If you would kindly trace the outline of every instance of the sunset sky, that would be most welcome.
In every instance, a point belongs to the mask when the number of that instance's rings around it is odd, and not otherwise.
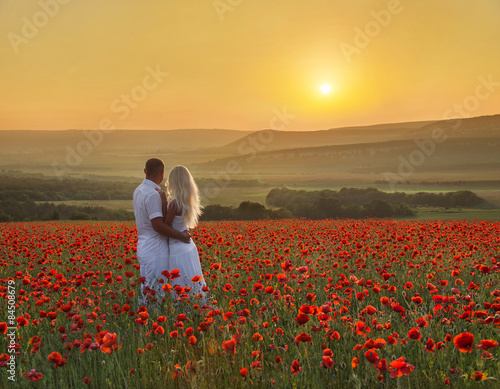
[[[258,130],[270,127],[287,130],[318,130],[338,127],[392,122],[441,119],[445,117],[476,116],[500,113],[500,0],[402,0],[378,1],[356,0],[79,0],[0,0],[0,129],[96,129],[101,128],[150,129],[215,128]]]

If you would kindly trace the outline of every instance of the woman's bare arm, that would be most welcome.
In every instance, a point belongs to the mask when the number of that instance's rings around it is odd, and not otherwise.
[[[178,212],[177,202],[174,200],[172,200],[169,205],[168,210],[166,213],[165,218],[164,220],[167,225],[172,226],[172,225],[174,218]]]
[[[165,220],[167,211],[167,198],[165,192],[157,189],[157,190],[160,195],[161,200],[162,202],[162,206],[163,220]]]

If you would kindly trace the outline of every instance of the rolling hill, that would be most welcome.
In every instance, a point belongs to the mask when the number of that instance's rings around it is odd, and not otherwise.
[[[248,131],[209,129],[154,131],[118,130],[103,135],[102,139],[83,156],[78,147],[88,140],[84,131],[0,131],[0,166],[3,171],[16,170],[55,175],[54,166],[65,166],[64,174],[76,177],[94,175],[108,176],[141,177],[145,159],[151,155],[164,159],[168,169],[177,164],[187,165],[197,178],[229,177],[233,180],[258,180],[276,183],[304,182],[314,180],[331,182],[337,180],[345,184],[354,183],[369,184],[382,180],[416,181],[421,180],[447,181],[454,180],[496,180],[500,175],[500,114],[466,119],[383,124],[314,131],[293,132],[269,130],[252,132]]]

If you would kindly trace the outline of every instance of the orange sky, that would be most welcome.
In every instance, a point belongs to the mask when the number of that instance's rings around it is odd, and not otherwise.
[[[202,128],[312,130],[364,124],[434,119],[456,116],[475,116],[500,113],[500,0],[400,0],[378,1],[356,0],[188,0],[176,1],[154,0],[44,0],[32,1],[0,0],[0,129],[95,129],[100,128],[153,129]],[[331,92],[323,95],[318,88],[325,83],[332,86]]]

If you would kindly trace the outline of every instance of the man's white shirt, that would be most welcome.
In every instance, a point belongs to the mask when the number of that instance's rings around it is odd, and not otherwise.
[[[160,255],[161,235],[152,228],[151,220],[158,217],[163,217],[162,208],[162,201],[157,189],[162,189],[155,183],[148,179],[144,179],[143,183],[136,188],[133,195],[134,210],[138,235],[137,253],[138,257],[145,258]]]

